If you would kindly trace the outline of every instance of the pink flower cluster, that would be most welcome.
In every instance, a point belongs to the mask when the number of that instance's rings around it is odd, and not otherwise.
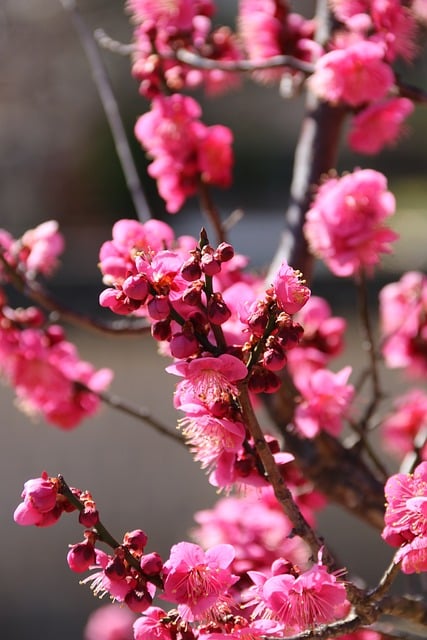
[[[20,408],[31,415],[41,414],[48,422],[64,429],[70,429],[76,426],[85,418],[94,414],[99,409],[100,401],[96,394],[106,389],[112,378],[112,371],[108,369],[95,370],[91,364],[81,360],[75,346],[66,339],[62,328],[55,324],[43,329],[40,325],[44,318],[37,309],[15,310],[5,306],[0,312],[0,355],[1,359],[0,372],[15,389]]]
[[[247,447],[248,436],[239,404],[239,384],[247,381],[250,390],[256,393],[276,391],[281,382],[276,373],[286,365],[286,352],[297,345],[303,329],[292,320],[292,315],[301,309],[311,295],[300,274],[283,262],[264,295],[258,292],[258,281],[252,282],[243,274],[241,257],[235,255],[231,245],[222,242],[217,248],[210,246],[204,231],[198,244],[188,238],[179,240],[175,247],[173,233],[162,226],[153,237],[154,222],[150,226],[123,220],[113,227],[113,240],[104,244],[100,253],[100,266],[106,283],[112,285],[101,294],[100,303],[118,313],[136,312],[147,316],[152,323],[152,334],[177,361],[168,371],[182,377],[175,394],[175,406],[186,414],[180,423],[187,441],[196,458],[210,473],[210,481],[217,486],[228,487],[237,482],[266,483],[259,475],[257,457],[253,443]],[[293,457],[279,453],[277,441],[271,440],[270,447],[281,463],[286,464]],[[162,237],[162,249],[158,245]]]
[[[411,61],[417,50],[416,39],[418,30],[414,13],[399,0],[356,0],[352,2],[340,0],[331,0],[332,9],[342,25],[336,34],[331,49],[317,60],[315,72],[308,81],[311,90],[321,98],[330,102],[345,104],[356,109],[348,139],[349,146],[359,153],[376,154],[386,146],[394,144],[404,130],[403,123],[413,109],[413,103],[407,98],[389,97],[394,81],[394,74],[390,64],[399,56]]]
[[[309,378],[299,378],[298,387],[302,397],[296,409],[294,419],[296,428],[306,437],[311,438],[323,430],[334,436],[340,435],[343,425],[343,419],[348,417],[350,405],[355,392],[352,385],[347,384],[352,368],[348,366],[336,373],[323,369],[317,369]]]
[[[175,55],[178,48],[213,60],[224,61],[239,60],[241,56],[237,40],[230,29],[224,26],[212,28],[211,19],[215,11],[215,4],[210,0],[173,0],[169,2],[157,2],[150,0],[128,0],[127,4],[135,24],[134,37],[135,49],[132,70],[134,76],[140,83],[140,92],[150,99],[168,91],[179,91],[185,88],[193,88],[203,84],[209,93],[216,93],[235,86],[239,81],[237,76],[217,69],[207,70],[200,70],[180,62]]]
[[[179,94],[168,96],[160,96],[154,99],[150,111],[139,117],[135,127],[135,136],[153,160],[148,169],[148,173],[157,180],[160,195],[165,199],[167,210],[171,213],[175,213],[181,208],[187,197],[196,193],[200,183],[228,188],[231,182],[231,171],[233,162],[232,143],[232,134],[229,128],[222,125],[205,126],[199,119],[201,114],[200,106],[193,98]]]
[[[390,477],[385,485],[385,494],[387,502],[385,517],[385,527],[382,534],[384,540],[393,546],[400,547],[395,556],[395,563],[401,562],[401,568],[403,572],[408,574],[416,572],[427,571],[427,462],[423,462],[416,467],[414,474],[397,474]]]
[[[427,371],[426,343],[427,339],[427,277],[421,272],[412,271],[404,274],[398,282],[387,284],[381,291],[379,296],[380,308],[380,322],[382,337],[382,353],[387,366],[394,368],[401,368],[416,376],[424,376]]]
[[[393,194],[387,190],[387,182],[384,175],[374,170],[367,169],[355,171],[340,178],[330,178],[321,185],[307,214],[304,230],[311,251],[325,262],[331,271],[338,276],[356,275],[362,270],[370,271],[379,261],[380,255],[391,251],[390,244],[398,238],[397,234],[386,226],[387,219],[395,212],[395,200]]]
[[[322,52],[321,48],[314,40],[314,21],[307,20],[299,14],[291,13],[286,3],[276,0],[241,0],[239,4],[238,24],[239,34],[248,58],[255,63],[266,61],[275,56],[286,54],[307,62],[315,60]],[[253,73],[254,78],[264,82],[274,82],[280,80],[284,73],[283,67],[278,69],[270,69],[260,70]],[[286,73],[293,77],[294,81],[302,80],[300,76],[295,70],[287,68]]]
[[[314,372],[320,369],[324,369],[331,361],[335,357],[341,353],[344,345],[343,341],[346,328],[346,320],[341,317],[333,316],[330,306],[326,300],[318,296],[311,296],[303,308],[296,314],[295,318],[304,328],[304,332],[298,345],[288,353],[288,366],[297,387],[302,387]]]
[[[197,526],[192,532],[193,538],[204,547],[227,543],[232,545],[235,551],[235,556],[231,567],[233,572],[240,577],[238,588],[248,584],[247,571],[268,572],[273,562],[281,557],[285,557],[293,565],[308,568],[310,551],[299,536],[290,536],[293,527],[274,495],[271,487],[246,487],[243,495],[220,498],[213,508],[197,512],[195,518]],[[294,484],[296,469],[290,464],[285,466],[285,476],[287,485],[291,490],[298,505],[306,518],[313,522],[313,511],[323,505],[322,497],[305,481]]]
[[[24,274],[27,279],[34,279],[37,275],[50,276],[58,265],[58,256],[63,252],[64,246],[63,237],[58,229],[58,222],[51,220],[39,225],[33,229],[27,230],[19,239],[15,239],[6,231],[0,228],[0,247],[7,262],[13,268]],[[4,269],[0,265],[0,280],[8,279],[4,273]]]

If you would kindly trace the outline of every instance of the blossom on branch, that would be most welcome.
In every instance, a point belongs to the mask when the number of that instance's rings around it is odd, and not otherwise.
[[[385,527],[382,534],[383,539],[393,546],[400,546],[395,558],[395,562],[402,562],[402,572],[409,573],[427,571],[427,462],[422,462],[415,469],[413,474],[397,474],[390,477],[385,486],[385,496],[387,500],[385,518]]]
[[[427,341],[427,278],[422,272],[411,271],[404,274],[398,282],[391,283],[382,288],[379,295],[380,311],[380,326],[383,339],[382,344],[382,354],[387,365],[391,368],[402,368],[414,376],[424,376],[427,371],[426,345]]]
[[[215,621],[230,601],[227,591],[239,579],[231,573],[230,566],[234,557],[234,551],[231,545],[223,544],[213,547],[205,552],[197,544],[182,542],[173,546],[169,557],[164,566],[165,577],[163,598],[177,604],[179,613],[184,621],[202,620],[209,621]]]
[[[232,133],[228,128],[221,125],[206,126],[199,119],[201,112],[199,105],[193,98],[179,94],[168,96],[157,97],[153,101],[151,110],[140,117],[135,125],[135,135],[153,161],[148,168],[149,174],[157,180],[159,192],[166,202],[166,207],[169,213],[176,213],[182,206],[187,198],[197,192],[200,182],[227,188],[231,182],[231,170],[233,162],[232,143]]]
[[[387,181],[384,175],[374,170],[366,169],[355,171],[340,178],[330,178],[320,185],[306,217],[304,232],[312,252],[324,261],[332,272],[338,276],[356,275],[362,270],[372,271],[373,267],[379,262],[381,253],[391,253],[391,244],[399,236],[385,225],[386,221],[395,212],[395,199],[392,193],[387,190]]]

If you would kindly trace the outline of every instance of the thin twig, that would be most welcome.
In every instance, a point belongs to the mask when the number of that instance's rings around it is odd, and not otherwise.
[[[76,385],[95,395],[107,405],[114,409],[122,412],[146,423],[156,431],[161,434],[169,438],[183,446],[185,446],[185,442],[181,436],[177,431],[172,431],[152,416],[146,408],[132,405],[127,401],[116,395],[103,391],[94,391],[85,385],[77,381]]]
[[[227,72],[251,72],[266,69],[281,67],[288,67],[308,75],[314,73],[314,65],[289,55],[279,55],[273,56],[266,60],[265,59],[256,61],[244,59],[238,60],[219,60],[205,57],[193,51],[183,48],[179,48],[167,55],[162,54],[162,57],[175,59],[194,68],[205,70],[219,70]],[[128,44],[122,43],[112,38],[103,29],[97,29],[94,35],[100,46],[110,51],[121,55],[128,56],[138,52],[138,47],[134,44]]]
[[[201,180],[200,179],[198,188],[201,207],[206,218],[213,228],[215,232],[218,244],[227,240],[225,229],[221,221],[220,215],[212,198],[212,195],[208,185]]]
[[[366,409],[363,417],[359,422],[361,429],[365,431],[369,421],[375,411],[379,402],[383,396],[380,385],[378,366],[378,357],[376,352],[367,296],[367,288],[366,275],[363,268],[359,275],[358,283],[359,307],[361,322],[365,334],[363,342],[366,352],[367,350],[370,366],[370,375],[372,382],[372,399]]]
[[[143,190],[129,145],[125,130],[107,72],[94,37],[78,9],[75,0],[60,0],[64,8],[71,16],[76,31],[79,37],[88,60],[94,82],[98,92],[112,135],[117,153],[131,198],[140,221],[147,221],[151,216],[149,206]]]
[[[137,319],[130,321],[120,320],[109,323],[88,316],[66,307],[48,292],[35,280],[28,281],[9,264],[4,255],[4,251],[0,245],[0,262],[3,266],[12,285],[19,291],[35,303],[49,312],[52,312],[60,318],[63,322],[68,322],[74,326],[101,333],[132,336],[144,334],[150,332],[150,326],[145,319]]]
[[[400,567],[401,563],[397,562],[393,559],[387,568],[376,587],[368,592],[368,596],[371,601],[378,601],[382,599],[389,590],[394,581],[400,572]]]

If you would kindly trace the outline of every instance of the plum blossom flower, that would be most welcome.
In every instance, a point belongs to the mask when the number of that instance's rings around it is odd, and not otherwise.
[[[379,153],[386,145],[390,146],[395,143],[403,131],[403,122],[412,112],[414,108],[412,101],[406,98],[394,98],[387,100],[372,104],[367,107],[354,116],[348,138],[349,145],[355,151],[369,155]]]
[[[304,283],[301,272],[295,270],[288,265],[286,261],[283,261],[277,273],[274,278],[272,286],[275,298],[280,308],[290,315],[294,314],[302,308],[309,298],[311,291]]]
[[[171,631],[167,622],[168,615],[164,610],[159,607],[150,606],[146,609],[139,618],[133,624],[134,640],[172,640],[175,636]]]
[[[320,562],[298,576],[291,573],[280,573],[268,578],[254,572],[250,572],[250,577],[255,581],[257,597],[259,601],[256,611],[262,612],[265,617],[273,617],[297,633],[308,629],[320,624],[327,624],[343,616],[349,608],[349,604],[346,598],[346,590],[343,582],[338,581],[336,575],[328,573],[327,568]]]
[[[66,340],[61,326],[52,325],[45,331],[31,328],[20,330],[11,328],[4,330],[0,329],[0,354],[3,356],[1,370],[9,382],[14,387],[22,409],[33,415],[41,413],[48,422],[66,430],[78,425],[82,419],[95,413],[101,403],[95,392],[104,390],[110,383],[112,376],[111,369],[101,369],[96,371],[90,363],[80,360],[76,347]]]
[[[386,507],[385,518],[385,527],[382,534],[383,539],[393,546],[401,546],[395,557],[396,562],[402,561],[402,572],[409,573],[427,571],[427,462],[422,462],[415,469],[413,474],[397,474],[390,477],[385,486]]]
[[[48,477],[47,473],[43,472],[41,477],[28,480],[24,485],[23,491],[21,495],[23,501],[19,504],[14,513],[14,519],[16,523],[25,526],[33,525],[41,527],[49,526],[55,523],[61,515],[62,510],[58,503],[58,484],[57,479]]]
[[[427,370],[426,346],[427,336],[427,324],[426,320],[427,302],[427,277],[420,272],[412,271],[404,274],[398,282],[387,284],[379,293],[380,311],[380,325],[383,338],[382,347],[382,353],[387,365],[392,368],[403,368],[411,374],[418,376],[424,376]]]
[[[341,432],[343,420],[348,414],[349,409],[354,393],[353,385],[346,384],[351,373],[351,367],[345,367],[336,374],[325,369],[317,369],[309,378],[299,380],[299,389],[302,395],[302,401],[297,407],[295,414],[295,425],[302,434],[310,438],[315,436],[323,430],[335,436]]]
[[[412,389],[412,390],[396,399],[393,405],[392,411],[381,424],[381,431],[383,440],[386,448],[394,454],[401,460],[403,456],[413,450],[414,444],[418,434],[427,430],[427,395],[422,389]],[[423,459],[427,460],[427,446],[424,446],[421,454]]]
[[[169,558],[164,565],[165,575],[163,598],[177,604],[179,613],[184,621],[202,620],[216,620],[220,607],[228,603],[227,591],[237,581],[238,577],[231,573],[230,566],[234,558],[234,550],[231,545],[223,544],[213,547],[205,552],[197,544],[182,542],[173,546]]]
[[[134,640],[133,630],[133,626],[136,616],[128,608],[122,607],[116,604],[108,604],[98,608],[90,614],[84,629],[84,640]]]
[[[236,382],[244,379],[248,372],[243,362],[234,356],[227,354],[222,354],[216,358],[209,356],[188,361],[181,361],[168,366],[166,370],[170,373],[184,377],[184,380],[177,385],[174,400],[175,407],[182,410],[184,405],[194,404],[204,406],[211,412],[221,414],[223,405],[228,406],[232,397],[238,397]]]
[[[318,59],[314,73],[307,81],[311,89],[318,97],[335,104],[342,102],[355,107],[383,98],[391,88],[394,80],[393,72],[388,64],[384,62],[384,47],[380,44],[365,40],[360,40],[342,49],[336,49],[325,54]]]
[[[312,252],[324,260],[334,275],[345,276],[357,274],[362,269],[372,270],[373,266],[379,262],[380,253],[390,253],[390,243],[397,239],[397,234],[385,226],[385,222],[395,211],[395,199],[392,193],[387,190],[387,182],[385,176],[377,171],[367,169],[355,171],[340,178],[331,178],[321,185],[307,214],[304,232]]]

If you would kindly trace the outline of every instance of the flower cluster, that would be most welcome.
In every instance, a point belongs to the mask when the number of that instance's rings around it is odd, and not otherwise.
[[[407,61],[413,59],[417,51],[416,40],[418,29],[414,11],[398,0],[347,2],[340,0],[331,0],[331,5],[336,17],[341,23],[329,50],[317,60],[315,72],[308,82],[310,87],[319,97],[330,102],[348,105],[356,110],[348,139],[349,146],[359,153],[370,154],[378,153],[385,146],[395,143],[403,131],[403,123],[413,110],[413,103],[406,98],[390,97],[395,80],[390,64],[400,57]]]
[[[6,261],[10,267],[24,273],[27,279],[34,279],[37,275],[50,276],[58,265],[58,258],[64,250],[64,239],[58,228],[58,223],[53,220],[49,220],[32,229],[26,231],[20,238],[15,239],[6,231],[0,228],[0,248]],[[7,274],[3,273],[5,269],[0,266],[0,280],[8,280]]]
[[[311,251],[325,261],[330,270],[337,276],[347,276],[357,274],[362,270],[370,271],[378,263],[381,254],[390,252],[390,243],[397,239],[397,234],[385,225],[386,220],[395,212],[395,200],[393,194],[387,190],[387,182],[384,175],[374,170],[366,169],[357,171],[339,178],[330,178],[321,185],[307,214],[304,229]]]
[[[276,0],[243,0],[239,3],[238,30],[247,57],[255,63],[266,61],[275,56],[282,55],[290,55],[302,61],[313,62],[322,52],[321,48],[314,40],[315,21],[305,19],[300,14],[292,13],[286,3]],[[254,78],[263,82],[274,82],[280,80],[285,72],[294,83],[302,80],[301,74],[288,66],[288,68],[258,70],[253,73]]]
[[[168,91],[179,91],[185,88],[193,88],[203,84],[209,93],[216,93],[236,85],[239,80],[235,74],[229,74],[218,69],[206,70],[199,70],[179,61],[176,55],[177,51],[181,50],[221,62],[237,60],[242,57],[237,40],[230,29],[222,26],[213,29],[211,19],[215,11],[215,4],[210,0],[173,0],[169,2],[158,2],[138,0],[128,0],[127,5],[135,25],[134,34],[135,49],[132,68],[133,75],[140,83],[140,92],[150,99]]]
[[[166,202],[167,210],[171,213],[175,213],[181,208],[187,197],[196,193],[200,183],[225,187],[230,186],[233,157],[231,146],[232,142],[232,133],[227,127],[220,125],[206,126],[200,120],[201,108],[193,98],[179,94],[168,96],[159,96],[153,100],[151,110],[140,117],[135,125],[135,136],[154,161],[148,167],[149,174],[157,180],[159,192]]]
[[[81,360],[76,347],[67,340],[63,328],[56,324],[49,324],[43,312],[38,307],[14,308],[9,304],[6,292],[0,286],[0,373],[15,390],[20,408],[31,416],[42,415],[46,421],[63,429],[69,429],[78,425],[84,418],[95,414],[100,404],[97,394],[107,388],[112,378],[112,371],[106,368],[97,370],[88,362]],[[37,276],[50,276],[57,264],[57,258],[63,247],[63,240],[55,221],[48,221],[28,231],[19,239],[15,239],[0,229],[0,248],[4,263],[0,270],[0,284],[8,285],[10,278],[9,269],[15,272],[24,289],[29,282],[30,287]]]
[[[385,517],[385,527],[382,534],[384,540],[393,546],[400,547],[395,556],[395,563],[401,562],[402,572],[409,573],[427,571],[427,462],[423,462],[416,467],[414,474],[397,474],[390,477],[385,485],[385,494],[387,502]]]

